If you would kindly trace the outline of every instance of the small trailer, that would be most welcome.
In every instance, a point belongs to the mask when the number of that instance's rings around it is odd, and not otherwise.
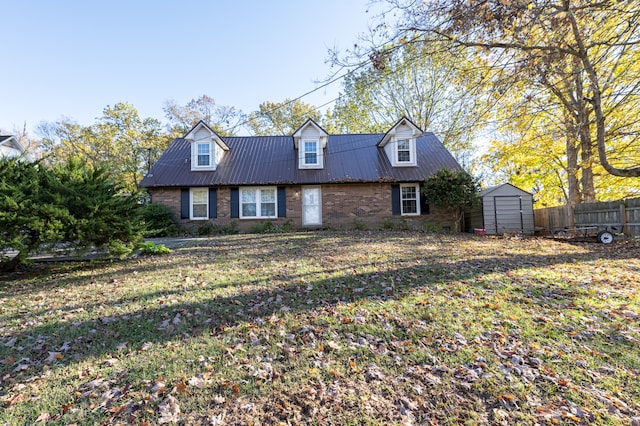
[[[617,231],[616,227],[592,225],[590,226],[577,226],[572,228],[566,227],[554,230],[552,233],[553,238],[570,239],[576,240],[578,239],[587,241],[595,239],[598,243],[607,244],[611,244],[614,240],[614,236]]]

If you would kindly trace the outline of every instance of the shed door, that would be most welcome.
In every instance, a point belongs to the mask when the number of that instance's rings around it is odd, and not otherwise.
[[[495,233],[497,234],[508,232],[524,232],[523,214],[522,207],[522,197],[518,196],[494,196]]]
[[[316,226],[322,224],[321,197],[321,189],[317,187],[302,188],[302,222],[304,226]]]

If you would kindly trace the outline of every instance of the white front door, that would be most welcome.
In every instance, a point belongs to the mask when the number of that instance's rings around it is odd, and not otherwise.
[[[302,188],[302,220],[303,226],[320,225],[322,224],[321,195],[321,191],[320,187]]]

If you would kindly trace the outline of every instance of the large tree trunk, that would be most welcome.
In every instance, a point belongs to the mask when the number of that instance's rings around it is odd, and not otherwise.
[[[640,176],[640,166],[628,168],[619,168],[612,165],[609,160],[606,150],[606,117],[602,105],[602,91],[599,77],[587,50],[583,36],[575,16],[571,9],[569,0],[563,0],[563,7],[570,22],[573,35],[577,45],[577,54],[585,70],[590,83],[590,88],[592,92],[592,97],[588,100],[591,104],[595,113],[596,135],[596,144],[600,163],[606,171],[612,175],[622,177],[636,177]]]
[[[580,102],[579,123],[580,149],[581,147],[581,165],[582,173],[581,177],[583,202],[588,203],[596,202],[596,194],[594,185],[593,162],[593,146],[591,136],[591,131],[589,117],[590,113],[585,102]]]
[[[581,161],[582,177],[581,175],[583,200],[586,203],[591,203],[596,202],[596,194],[594,184],[594,177],[592,165],[593,161],[592,141],[589,133],[589,129],[587,126],[586,131],[581,132]]]
[[[593,155],[592,148],[589,106],[585,99],[583,75],[581,71],[574,71],[574,76],[573,80],[575,91],[575,96],[570,95],[571,99],[572,116],[576,119],[572,133],[579,141],[579,145],[581,153],[581,161],[580,165],[581,171],[582,197],[582,201],[587,203],[596,201],[592,167],[593,163],[592,159]],[[580,69],[580,63],[577,58],[573,58],[574,66],[574,70]]]
[[[574,137],[575,132],[571,130],[575,127],[570,115],[567,112],[565,119],[567,130],[565,134],[567,142],[567,177],[569,188],[569,198],[566,203],[572,208],[581,203],[582,201],[582,196],[580,192],[580,184],[578,180],[578,147]]]

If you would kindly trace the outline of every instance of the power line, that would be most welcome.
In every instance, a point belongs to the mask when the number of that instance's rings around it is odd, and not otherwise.
[[[296,102],[307,96],[308,96],[354,73],[358,70],[374,62],[370,57],[362,61],[348,71],[341,75],[337,75],[339,70],[330,79],[319,86],[304,93],[284,103],[264,112],[266,114],[271,114]],[[251,121],[248,119],[235,124],[229,131],[232,135],[238,127],[244,126]],[[319,106],[312,106],[312,109],[317,111],[322,108],[338,100],[339,96]],[[381,46],[391,43],[396,39],[401,37],[403,31],[380,45]],[[398,46],[393,46],[382,51],[384,54],[393,52],[393,51],[398,49]],[[413,42],[422,37],[416,36],[408,42]],[[340,69],[344,69],[346,67],[341,65]],[[376,47],[373,48],[375,51]]]

